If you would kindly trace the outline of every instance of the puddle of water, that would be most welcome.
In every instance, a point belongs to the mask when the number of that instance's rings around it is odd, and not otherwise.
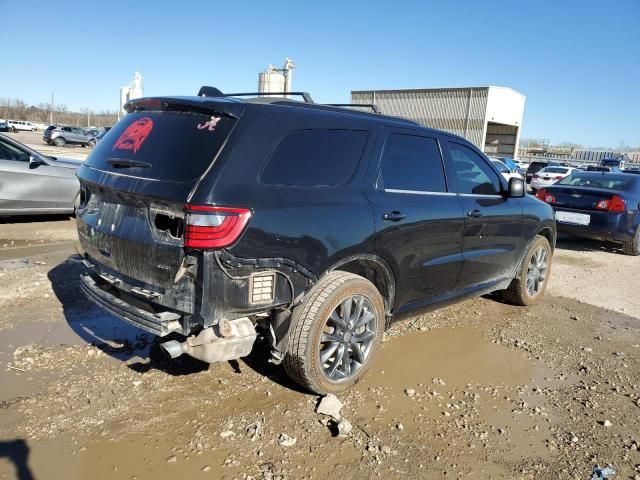
[[[494,343],[484,338],[478,330],[468,327],[437,329],[400,336],[387,341],[379,355],[373,369],[357,387],[360,392],[368,390],[379,393],[377,401],[359,405],[358,411],[363,421],[374,426],[374,430],[402,423],[408,433],[423,431],[425,424],[432,425],[434,421],[441,421],[450,428],[459,427],[465,418],[481,423],[510,450],[508,456],[516,458],[546,455],[545,443],[549,432],[546,417],[533,415],[531,409],[538,407],[544,413],[544,399],[531,394],[528,388],[519,393],[518,388],[525,385],[545,387],[553,373],[543,363],[529,360],[525,354]],[[528,403],[523,412],[514,412],[522,401]],[[404,389],[415,389],[415,396],[408,396]],[[510,432],[503,436],[499,431]]]
[[[74,242],[70,241],[68,242],[44,243],[40,244],[12,246],[7,248],[0,248],[0,260],[6,260],[17,259],[23,257],[30,257],[44,255],[48,255],[63,252],[67,254],[75,253]],[[0,268],[9,268],[7,267],[2,267],[0,264]]]
[[[115,440],[95,440],[80,443],[72,438],[51,440],[40,442],[18,441],[13,443],[0,441],[0,477],[5,478],[44,478],[110,480],[116,478],[130,479],[135,478],[140,479],[213,478],[236,478],[242,470],[242,466],[223,466],[226,455],[223,451],[211,450],[186,458],[178,453],[175,462],[166,462],[172,456],[171,445],[152,435],[133,435]],[[22,475],[18,476],[18,468]]]

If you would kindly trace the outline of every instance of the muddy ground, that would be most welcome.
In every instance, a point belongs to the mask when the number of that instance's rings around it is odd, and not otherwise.
[[[300,391],[277,366],[268,364],[265,346],[259,343],[250,357],[237,362],[209,365],[184,357],[170,363],[159,355],[151,336],[96,309],[79,295],[77,278],[82,266],[73,254],[74,221],[64,217],[52,219],[25,219],[0,225],[0,478],[130,479],[221,478],[255,479],[342,478],[455,478],[590,479],[593,464],[612,464],[618,478],[640,478],[640,306],[638,293],[640,258],[625,257],[614,248],[593,242],[561,240],[556,251],[553,278],[545,301],[532,308],[509,306],[490,296],[397,322],[388,333],[371,372],[354,390],[341,396],[344,415],[354,427],[346,438],[335,437],[335,424],[314,411],[318,398]]]

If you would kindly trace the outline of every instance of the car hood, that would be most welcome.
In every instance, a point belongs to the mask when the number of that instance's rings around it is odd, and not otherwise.
[[[66,168],[77,169],[80,167],[83,162],[84,161],[76,159],[61,157],[57,157],[53,158],[49,157],[49,161],[55,166]]]

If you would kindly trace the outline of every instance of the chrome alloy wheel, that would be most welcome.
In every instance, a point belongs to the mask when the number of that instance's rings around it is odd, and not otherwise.
[[[348,379],[353,375],[364,365],[371,353],[376,335],[378,318],[377,320],[374,309],[369,299],[361,295],[353,295],[342,302],[335,308],[327,320],[320,339],[319,352],[319,361],[322,373],[329,380],[335,382]]]
[[[548,251],[542,246],[536,250],[532,256],[528,267],[527,274],[526,286],[528,294],[532,297],[536,296],[540,291],[541,288],[544,284],[548,267]]]

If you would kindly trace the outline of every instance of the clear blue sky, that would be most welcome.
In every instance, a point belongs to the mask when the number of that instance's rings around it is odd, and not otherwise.
[[[32,104],[48,101],[53,90],[56,101],[72,108],[118,109],[119,87],[129,82],[137,69],[143,72],[145,95],[195,94],[202,83],[216,86],[224,91],[257,89],[257,74],[270,63],[280,64],[287,55],[296,61],[293,88],[310,91],[317,101],[348,102],[351,89],[501,85],[511,87],[527,95],[522,137],[539,137],[601,146],[640,145],[640,0],[590,1],[415,1],[318,1],[314,2],[188,1],[149,2],[141,1],[65,2],[0,0],[0,97],[20,98]]]

